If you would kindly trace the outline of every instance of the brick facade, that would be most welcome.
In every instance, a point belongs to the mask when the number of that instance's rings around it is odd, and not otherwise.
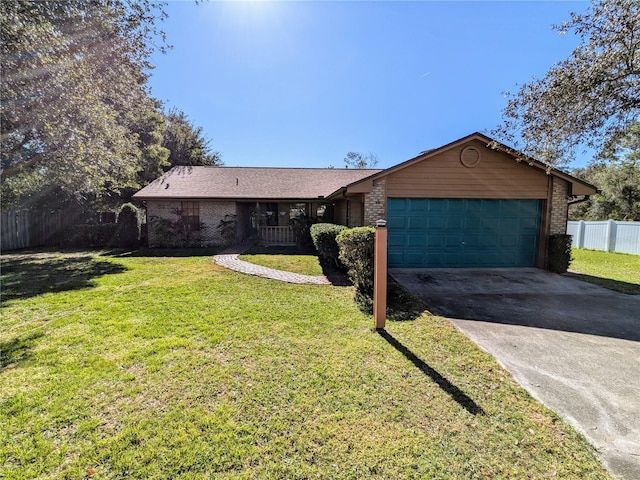
[[[198,201],[199,209],[200,222],[204,224],[200,232],[200,241],[202,246],[212,246],[223,245],[224,242],[217,227],[222,219],[227,215],[236,215],[236,203],[232,201],[214,201],[202,200]],[[148,241],[150,246],[156,246],[161,243],[154,230],[153,225],[153,218],[155,217],[167,219],[171,221],[176,221],[178,216],[173,212],[181,207],[181,200],[169,200],[163,201],[149,200],[147,203],[148,235]]]
[[[568,190],[568,182],[553,176],[550,223],[550,229],[549,234],[562,234],[566,233],[568,214],[568,204],[567,200]]]
[[[386,219],[386,179],[381,179],[374,182],[372,190],[364,195],[364,224],[368,226],[375,226],[377,220],[382,219]]]

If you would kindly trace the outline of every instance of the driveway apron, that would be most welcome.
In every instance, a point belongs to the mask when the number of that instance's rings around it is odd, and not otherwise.
[[[446,317],[458,328],[481,347],[495,357],[532,395],[568,421],[595,446],[603,463],[614,475],[627,479],[640,479],[640,296],[625,295],[568,277],[536,269],[394,269],[389,272],[400,283],[423,299],[432,313]]]

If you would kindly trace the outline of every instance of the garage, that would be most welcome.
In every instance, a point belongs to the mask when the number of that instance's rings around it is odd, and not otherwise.
[[[541,201],[533,199],[469,199],[435,198],[389,198],[387,202],[388,260],[390,268],[508,267],[536,267],[540,234],[541,216]]]
[[[548,245],[551,235],[565,235],[569,204],[583,201],[598,191],[594,186],[518,152],[480,133],[475,133],[443,146],[426,150],[413,158],[353,183],[335,193],[332,198],[346,199],[353,204],[361,203],[364,225],[374,225],[380,220],[386,220],[388,239],[388,264],[390,268],[547,268],[550,253]]]

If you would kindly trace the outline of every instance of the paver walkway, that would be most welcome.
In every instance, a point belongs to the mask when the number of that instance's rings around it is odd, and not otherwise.
[[[331,283],[324,275],[314,276],[298,274],[270,268],[250,263],[239,259],[239,255],[251,248],[252,244],[242,244],[233,246],[212,258],[215,264],[239,272],[251,275],[297,284],[308,284],[327,285]]]

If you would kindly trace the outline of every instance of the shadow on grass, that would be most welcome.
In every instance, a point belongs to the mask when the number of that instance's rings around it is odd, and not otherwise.
[[[417,319],[427,310],[426,306],[422,300],[409,292],[406,288],[397,282],[391,276],[387,276],[387,304],[386,315],[388,320],[395,321],[412,321]],[[369,315],[373,314],[373,298],[357,291],[355,293],[354,300],[360,311]]]
[[[638,284],[630,283],[602,277],[598,277],[575,272],[568,272],[563,275],[607,288],[611,290],[630,295],[640,295],[640,285]]]
[[[384,329],[377,329],[377,333],[383,338],[392,346],[401,353],[410,361],[422,372],[430,378],[446,393],[462,407],[468,411],[471,415],[485,414],[484,410],[472,399],[438,372],[421,359]]]
[[[390,276],[388,276],[387,291],[387,319],[394,321],[411,321],[420,317],[426,310],[426,305],[418,297],[411,294],[408,290],[398,283]]]
[[[99,260],[89,255],[71,255],[59,256],[30,254],[28,255],[13,255],[2,258],[2,294],[0,300],[0,304],[4,305],[9,300],[30,298],[46,293],[81,289],[91,287],[95,285],[94,279],[104,275],[122,273],[127,269],[123,266],[106,261]]]
[[[103,253],[104,256],[121,257],[204,257],[211,257],[219,253],[224,249],[220,248],[151,248],[145,247],[130,251],[116,250],[108,251]]]
[[[39,332],[37,333],[33,333],[23,337],[18,337],[5,342],[0,342],[0,373],[9,366],[26,360],[30,355],[32,348],[35,346],[36,340],[43,336],[43,333]]]
[[[302,255],[315,256],[317,255],[314,248],[308,248],[298,247],[294,245],[254,245],[247,251],[244,253],[251,255]]]

